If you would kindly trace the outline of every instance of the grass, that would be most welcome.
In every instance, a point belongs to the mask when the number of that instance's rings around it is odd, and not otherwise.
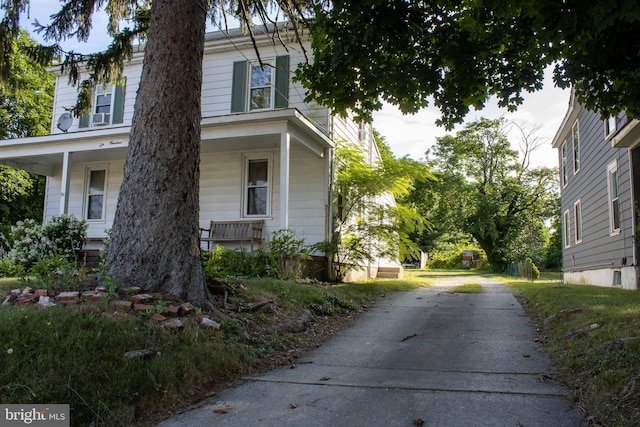
[[[483,292],[483,290],[482,286],[476,283],[465,283],[465,284],[458,286],[454,288],[449,291],[451,293],[474,293],[474,294]]]
[[[187,317],[184,331],[165,331],[146,316],[118,312],[105,301],[97,304],[39,309],[32,306],[10,306],[0,308],[0,401],[4,403],[67,403],[71,405],[72,425],[127,426],[139,422],[139,415],[152,412],[154,408],[171,408],[175,401],[187,401],[218,384],[227,383],[255,369],[265,356],[294,344],[298,338],[293,334],[270,333],[264,336],[247,336],[253,325],[267,325],[294,319],[308,309],[324,317],[334,315],[349,315],[373,298],[386,292],[407,290],[425,285],[419,280],[382,281],[324,287],[297,284],[293,281],[263,280],[243,280],[243,290],[229,298],[230,309],[224,318],[216,318],[223,326],[222,332],[198,328],[196,314]],[[127,351],[150,349],[156,354],[148,359],[125,360],[123,356]],[[0,286],[4,291],[18,287],[19,282],[3,279]],[[270,309],[252,311],[253,304],[271,300]]]
[[[581,405],[585,408],[596,425],[634,426],[640,424],[640,292],[581,285],[564,285],[549,275],[533,283],[521,280],[504,279],[515,292],[525,307],[537,321],[537,326],[543,333],[545,344],[563,379],[573,390]]]

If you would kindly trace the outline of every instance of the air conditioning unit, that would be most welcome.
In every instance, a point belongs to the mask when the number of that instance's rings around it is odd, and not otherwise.
[[[97,113],[92,115],[92,121],[93,125],[105,125],[109,124],[110,120],[110,114],[106,113]]]

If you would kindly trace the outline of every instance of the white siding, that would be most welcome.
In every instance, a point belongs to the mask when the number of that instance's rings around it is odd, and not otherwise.
[[[257,55],[252,48],[238,50],[234,49],[223,51],[209,51],[205,56],[203,63],[202,108],[202,117],[211,117],[231,114],[230,110],[233,62],[242,60],[257,61]],[[299,49],[290,48],[288,52],[280,45],[263,47],[260,50],[263,60],[269,60],[281,55],[290,55],[289,108],[296,108],[306,117],[318,126],[323,132],[328,133],[329,114],[327,109],[315,103],[304,103],[305,91],[301,84],[292,82],[293,72],[299,64],[305,61],[304,57]],[[78,92],[77,88],[69,85],[67,76],[58,76],[55,92],[55,103],[53,111],[52,133],[63,133],[56,126],[58,118],[76,104]],[[113,127],[131,125],[136,94],[139,86],[142,68],[142,61],[138,60],[126,66],[125,73],[126,81],[123,124],[112,125]],[[95,129],[95,127],[79,129],[79,119],[74,117],[72,125],[68,132],[74,132]],[[103,128],[110,126],[99,126]]]

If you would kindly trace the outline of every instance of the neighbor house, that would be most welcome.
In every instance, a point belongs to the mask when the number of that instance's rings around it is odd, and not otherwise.
[[[567,113],[553,141],[553,147],[558,149],[560,170],[561,205],[563,234],[563,278],[566,283],[621,287],[627,289],[637,289],[639,255],[636,240],[637,218],[637,198],[640,194],[640,127],[637,120],[629,118],[623,113],[604,121],[599,114],[587,110],[577,102],[572,93]]]
[[[333,115],[327,107],[305,101],[305,90],[291,78],[296,66],[306,60],[300,43],[292,41],[286,48],[270,34],[256,34],[256,44],[265,67],[261,67],[251,39],[239,31],[210,33],[206,37],[203,67],[200,185],[200,227],[208,228],[211,220],[230,221],[263,220],[262,240],[266,241],[277,230],[290,228],[308,244],[327,241],[333,233],[333,171],[336,141],[343,140],[357,144],[372,162],[380,159],[371,126]],[[68,84],[68,79],[56,66],[50,69],[57,76],[51,135],[0,141],[0,163],[46,176],[45,220],[61,214],[74,215],[88,222],[88,248],[99,248],[112,225],[121,183],[136,94],[140,81],[144,53],[140,50],[125,67],[122,84],[96,88],[91,114],[75,119],[68,110],[76,104],[77,88]],[[395,259],[381,259],[353,274],[351,278],[376,277],[379,266],[400,266]],[[226,242],[229,247],[241,246],[243,242]]]

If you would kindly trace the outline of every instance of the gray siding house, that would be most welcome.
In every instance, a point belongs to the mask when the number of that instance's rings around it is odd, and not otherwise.
[[[560,178],[562,223],[563,227],[563,278],[566,283],[621,287],[627,289],[638,289],[638,271],[639,255],[635,236],[637,224],[636,206],[640,187],[640,127],[637,120],[629,120],[624,113],[603,121],[599,114],[587,110],[577,102],[572,93],[567,113],[553,140],[553,147],[558,149]]]

